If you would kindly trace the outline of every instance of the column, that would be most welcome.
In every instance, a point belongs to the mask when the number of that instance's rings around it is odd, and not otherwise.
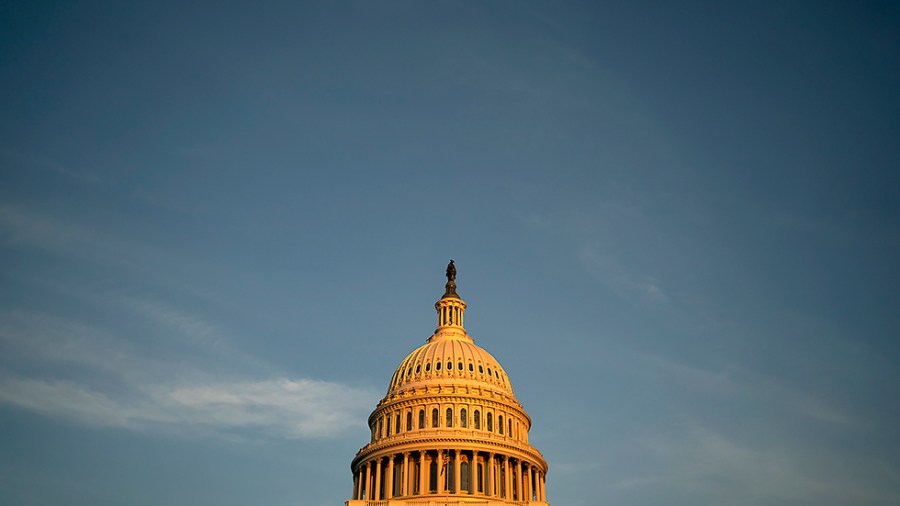
[[[425,457],[425,453],[424,449],[419,451],[420,456],[419,461],[419,495],[426,495],[426,483],[425,478],[426,474]]]
[[[490,497],[494,496],[494,453],[489,451],[488,458],[486,468],[487,470],[485,478],[486,479],[485,488],[485,494]]]
[[[376,461],[376,469],[375,482],[373,488],[373,496],[374,500],[378,501],[382,499],[381,478],[382,473],[381,468],[382,468],[381,464],[382,458],[378,458]]]
[[[533,465],[529,464],[528,469],[528,486],[527,490],[526,499],[530,501],[534,497],[533,490],[533,480],[534,478]]]
[[[402,496],[406,496],[410,495],[409,492],[410,479],[409,478],[409,460],[410,452],[403,452],[403,464],[402,473],[401,488],[400,492]]]
[[[547,477],[542,471],[541,476],[541,500],[545,502],[547,502]]]
[[[394,455],[390,455],[388,458],[388,464],[386,477],[385,482],[385,488],[384,499],[388,500],[393,497],[394,475]]]
[[[366,463],[365,487],[365,500],[371,500],[371,461]]]
[[[521,501],[523,496],[522,491],[522,461],[517,459],[516,470],[516,481],[515,500]]]
[[[472,456],[469,462],[469,472],[468,487],[467,491],[469,494],[473,494],[477,493],[478,489],[478,483],[476,483],[477,477],[477,468],[478,462],[477,455],[478,451],[472,450]]]
[[[454,450],[454,490],[457,494],[461,493],[460,484],[461,486],[461,469],[460,454],[460,450],[456,449],[458,450]]]
[[[443,485],[445,472],[443,468],[444,468],[443,460],[443,450],[437,450],[437,459],[436,470],[438,474],[436,481],[436,493],[439,494],[443,493]]]
[[[504,455],[503,458],[504,482],[505,489],[504,494],[504,499],[511,500],[511,476],[509,462],[509,457]]]

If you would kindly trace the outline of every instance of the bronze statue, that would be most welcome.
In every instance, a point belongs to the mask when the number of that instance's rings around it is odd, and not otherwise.
[[[451,259],[447,267],[446,272],[446,276],[448,280],[445,286],[446,289],[443,297],[460,298],[456,292],[456,285],[455,281],[456,273],[456,269],[453,260]]]
[[[455,262],[451,259],[447,267],[446,272],[446,276],[449,282],[450,281],[455,281],[456,273],[456,269],[454,263]]]

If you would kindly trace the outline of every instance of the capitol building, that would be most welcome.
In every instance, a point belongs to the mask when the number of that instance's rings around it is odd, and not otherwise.
[[[547,506],[545,480],[548,467],[541,453],[529,443],[530,417],[515,397],[511,383],[503,368],[493,356],[477,345],[464,328],[466,304],[456,293],[456,270],[452,260],[448,266],[445,294],[435,304],[438,317],[437,329],[424,345],[414,350],[401,362],[392,376],[388,390],[369,417],[371,441],[359,450],[352,462],[353,492],[346,506],[470,506],[517,505]]]

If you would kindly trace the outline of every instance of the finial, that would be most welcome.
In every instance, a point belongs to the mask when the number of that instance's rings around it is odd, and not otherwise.
[[[456,292],[456,285],[455,280],[456,274],[456,270],[453,259],[451,259],[446,269],[446,276],[448,281],[445,286],[445,293],[442,298],[452,297],[453,298],[460,298]]]

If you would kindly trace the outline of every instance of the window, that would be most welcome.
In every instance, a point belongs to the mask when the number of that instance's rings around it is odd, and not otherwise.
[[[484,372],[483,366],[479,364],[478,369],[480,374],[483,374]]]
[[[401,421],[400,414],[398,413],[395,418],[395,432],[398,433],[401,431]]]
[[[383,433],[382,430],[383,426],[382,425],[382,420],[380,417],[377,422],[377,432],[378,438],[381,438]]]
[[[488,368],[487,371],[488,376],[491,376],[492,374],[492,372],[490,368]]]
[[[493,417],[491,412],[487,413],[487,421],[486,419],[487,427],[487,431],[492,432],[493,432]]]
[[[438,427],[439,425],[439,412],[437,408],[434,408],[432,412],[432,427]]]
[[[420,373],[420,367],[421,367],[418,363],[416,366],[415,373],[418,374]]]
[[[452,427],[453,425],[453,412],[452,408],[447,408],[446,411],[446,427]]]
[[[441,362],[437,362],[435,365],[435,369],[436,371],[440,371],[441,370],[442,364]]]
[[[388,414],[386,417],[386,436],[390,436],[391,434],[391,427],[392,427],[390,414],[389,416]]]
[[[425,428],[425,413],[424,409],[419,410],[419,415],[418,428],[421,429]]]
[[[480,411],[476,410],[474,412],[474,427],[477,431],[481,429],[480,416]]]
[[[512,430],[511,419],[508,419],[508,430],[507,434],[510,436],[512,436]]]
[[[473,364],[469,362],[468,367],[469,372],[473,372],[474,370]]]
[[[477,471],[476,484],[477,482],[477,492],[482,493],[484,492],[484,466],[482,463],[478,463],[476,467]]]
[[[460,360],[460,362],[458,362],[458,370],[462,371],[463,369],[463,364]]]
[[[425,372],[429,372],[430,370],[430,365],[432,364],[428,363],[425,366]]]
[[[408,431],[412,430],[412,412],[407,412],[406,421],[406,430]]]
[[[467,428],[467,409],[463,408],[460,413],[460,419],[461,417],[460,426],[463,428]]]
[[[452,362],[450,361],[448,361],[446,365],[446,367],[448,371],[452,371]]]
[[[504,434],[503,416],[499,414],[498,419],[498,428],[500,435]]]

